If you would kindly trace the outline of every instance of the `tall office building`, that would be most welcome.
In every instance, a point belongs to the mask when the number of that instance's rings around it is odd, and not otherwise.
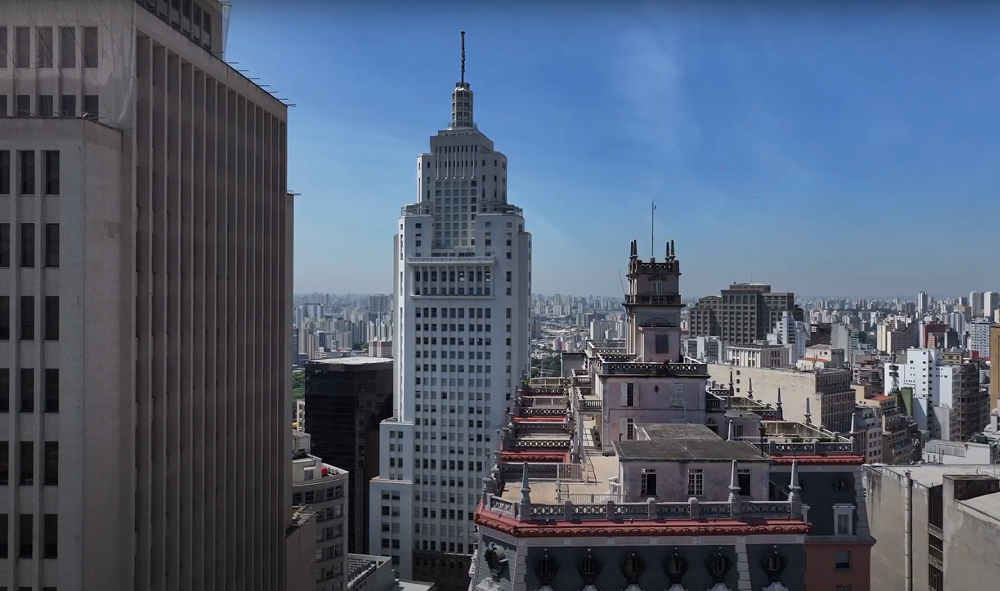
[[[695,306],[689,308],[690,336],[720,336],[728,345],[749,344],[766,339],[768,333],[773,332],[782,320],[784,312],[789,312],[793,321],[803,321],[803,310],[795,304],[793,292],[771,292],[771,285],[756,283],[737,283],[722,291],[720,296],[711,296],[700,298]]]
[[[974,291],[970,293],[969,302],[971,309],[971,314],[973,318],[979,317],[983,316],[984,300],[984,293],[979,291]]]
[[[1000,308],[1000,293],[994,291],[984,292],[983,315],[988,318],[993,318],[994,312],[995,311]]]
[[[0,2],[0,109],[5,115],[0,136],[0,409],[0,589],[282,590],[285,586],[285,530],[290,518],[289,424],[292,201],[286,190],[286,107],[220,59],[223,54],[223,6],[215,0]]]
[[[403,207],[395,240],[394,299],[400,321],[394,325],[394,417],[381,425],[382,448],[379,478],[372,481],[372,510],[370,554],[390,554],[402,579],[434,580],[444,590],[467,588],[469,560],[474,543],[472,518],[486,471],[491,464],[505,409],[529,363],[529,331],[531,236],[525,230],[522,210],[507,202],[507,159],[474,124],[472,87],[464,80],[464,42],[462,78],[451,94],[452,124],[430,139],[430,151],[417,158],[417,203]]]
[[[930,303],[931,305],[930,296],[925,292],[922,291],[917,293],[916,304],[917,312],[921,314],[926,313],[930,311]]]

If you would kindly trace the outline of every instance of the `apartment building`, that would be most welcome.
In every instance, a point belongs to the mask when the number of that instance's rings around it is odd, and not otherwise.
[[[348,484],[348,472],[326,463],[320,458],[311,453],[310,437],[308,433],[293,431],[292,481],[292,506],[312,513],[315,524],[315,537],[313,573],[316,591],[345,591],[347,584],[347,544],[349,535],[348,524],[349,511]],[[302,591],[291,589],[287,591]]]
[[[284,548],[289,512],[290,337],[292,201],[286,186],[286,106],[223,61],[224,6],[218,1],[53,0],[44,2],[0,2],[0,116],[0,253],[0,541],[0,589],[228,589],[281,590],[286,585]]]
[[[736,283],[721,291],[721,295],[701,298],[695,306],[689,309],[690,336],[719,336],[730,345],[746,344],[766,340],[768,334],[781,325],[783,314],[787,310],[795,321],[803,321],[803,310],[794,304],[794,294],[790,292],[772,292],[770,285],[758,283]]]

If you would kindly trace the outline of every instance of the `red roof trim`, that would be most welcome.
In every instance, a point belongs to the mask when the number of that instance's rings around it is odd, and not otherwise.
[[[780,465],[791,465],[794,460],[801,465],[863,465],[866,459],[862,456],[816,456],[798,455],[796,456],[772,456],[773,463]]]

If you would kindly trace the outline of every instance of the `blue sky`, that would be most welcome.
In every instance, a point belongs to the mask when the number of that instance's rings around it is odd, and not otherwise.
[[[948,10],[893,3],[638,3],[505,2],[503,10],[452,3],[369,3],[235,0],[227,57],[293,102],[289,127],[289,188],[302,194],[296,199],[295,291],[377,292],[390,290],[393,234],[400,206],[416,200],[415,157],[428,148],[428,137],[448,124],[451,90],[459,76],[459,30],[467,30],[467,76],[476,95],[476,123],[509,158],[509,201],[523,207],[534,242],[534,288],[541,293],[616,294],[632,238],[640,240],[640,253],[650,252],[650,201],[656,200],[656,254],[662,257],[663,241],[674,238],[682,265],[684,295],[707,295],[734,281],[764,281],[801,294],[910,295],[921,289],[940,295],[1000,288],[996,217],[1000,209],[1000,36],[996,32],[1000,8],[989,3],[945,4]]]

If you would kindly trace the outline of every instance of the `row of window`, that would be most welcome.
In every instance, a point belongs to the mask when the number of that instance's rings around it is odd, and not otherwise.
[[[19,485],[30,486],[35,484],[35,471],[34,467],[35,449],[35,441],[21,441],[19,445],[19,473],[17,482]],[[59,442],[46,441],[43,446],[43,474],[42,484],[48,486],[58,485],[59,460]],[[10,485],[10,443],[6,441],[0,441],[0,485]]]
[[[18,340],[25,341],[32,341],[36,339],[35,313],[35,296],[20,296],[20,311]],[[59,341],[59,296],[44,296],[43,325],[43,339],[47,341]],[[10,296],[0,296],[0,341],[11,341]]]
[[[35,368],[21,368],[19,375],[19,404],[18,411],[24,413],[35,413]],[[60,386],[59,369],[44,369],[44,379],[42,391],[43,401],[43,413],[55,413],[59,411],[59,394]],[[7,368],[0,368],[0,413],[10,413],[11,383],[11,370]]]
[[[43,69],[56,67],[54,40],[55,28],[50,26],[41,26],[35,27],[34,43],[35,51],[31,51],[32,41],[31,27],[14,27],[13,44],[9,44],[7,27],[0,24],[0,46],[4,51],[0,52],[0,68],[7,68],[11,63],[16,68],[32,68],[31,58],[34,52],[35,60],[34,67]],[[76,68],[78,63],[85,69],[98,68],[99,59],[99,27],[82,27],[82,35],[76,26],[58,27],[59,43],[58,68]]]
[[[43,514],[42,519],[42,551],[41,558],[54,559],[58,557],[58,514]],[[35,515],[31,514],[19,514],[18,519],[18,548],[16,558],[33,558],[35,554],[33,539]],[[0,558],[11,558],[8,546],[9,514],[0,514]]]
[[[438,391],[429,391],[425,392],[418,390],[415,393],[415,399],[422,399],[438,400]],[[478,392],[474,393],[469,393],[469,401],[476,400],[483,401],[481,400],[490,401],[492,395],[488,392]],[[465,393],[460,391],[450,393],[452,401],[456,399],[460,401],[465,400]],[[441,400],[445,400],[449,399],[449,392],[441,390],[440,395]],[[480,411],[476,414],[482,414]]]
[[[309,505],[315,502],[322,502],[340,499],[344,497],[344,485],[337,485],[328,488],[314,491],[297,492],[293,493],[293,506]]]
[[[466,346],[465,338],[461,337],[440,337],[440,345]],[[491,346],[491,337],[479,338],[474,338],[470,337],[468,340],[468,346]],[[414,345],[438,345],[438,337],[422,337],[416,336]],[[506,339],[506,346],[511,346],[511,340],[508,336]]]
[[[19,179],[18,194],[27,195],[32,195],[36,193],[36,151],[31,151],[16,151]],[[60,151],[42,151],[44,194],[58,195],[60,191]],[[0,154],[0,194],[11,194],[12,153],[4,149]],[[0,95],[0,113],[7,113],[4,104],[6,99],[5,95]]]
[[[71,118],[81,116],[87,119],[95,121],[99,119],[99,95],[83,95],[82,113],[77,113],[77,95],[59,95],[58,111],[56,108],[55,97],[51,95],[38,95],[34,105],[32,105],[32,95],[16,95],[15,112],[15,117],[66,117]],[[8,95],[0,95],[0,117],[8,117]]]

